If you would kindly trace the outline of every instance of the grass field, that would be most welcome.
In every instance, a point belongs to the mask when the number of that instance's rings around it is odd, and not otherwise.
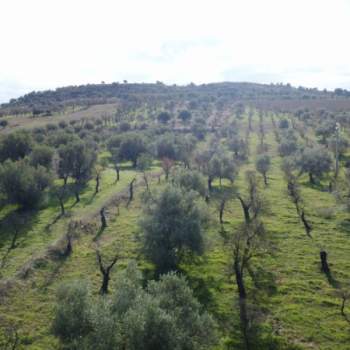
[[[341,299],[338,292],[350,281],[349,239],[350,233],[349,215],[333,195],[327,191],[326,181],[323,188],[309,186],[306,177],[301,179],[302,191],[307,215],[313,225],[312,238],[307,236],[293,204],[287,195],[285,178],[280,168],[282,161],[277,152],[277,146],[270,121],[265,119],[265,127],[268,132],[266,139],[272,159],[272,165],[268,177],[268,187],[264,186],[261,178],[260,188],[268,204],[268,210],[262,217],[270,242],[270,250],[263,255],[254,258],[251,264],[252,274],[246,276],[248,299],[256,308],[260,324],[260,338],[267,341],[274,339],[266,349],[290,349],[299,347],[303,349],[350,350],[350,325],[340,313]],[[128,259],[136,259],[147,275],[152,269],[140,253],[138,221],[142,212],[141,195],[144,187],[141,181],[136,190],[136,199],[126,208],[126,200],[120,199],[119,214],[113,196],[126,192],[129,183],[135,176],[142,177],[124,163],[119,182],[115,183],[115,172],[111,169],[105,170],[102,177],[101,192],[94,196],[94,181],[90,182],[81,197],[81,202],[75,205],[72,197],[65,203],[67,215],[56,220],[59,210],[58,204],[53,198],[44,209],[33,213],[18,239],[18,246],[8,254],[1,269],[0,302],[0,322],[4,327],[11,323],[17,325],[22,344],[27,349],[54,349],[58,347],[57,341],[50,332],[56,289],[61,282],[78,278],[87,279],[97,295],[101,281],[101,277],[97,266],[95,250],[98,246],[107,262],[117,253],[120,257],[115,269],[122,269]],[[231,235],[243,220],[243,214],[238,200],[232,196],[226,207],[223,228],[219,223],[215,192],[209,205],[211,219],[206,234],[206,252],[192,263],[181,266],[198,298],[217,319],[220,339],[217,349],[240,348],[240,333],[236,286],[232,270],[232,253],[224,238]],[[62,238],[72,220],[79,221],[82,227],[74,240],[72,255],[65,259],[51,258],[49,248]],[[250,140],[250,160],[241,167],[233,186],[240,191],[244,191],[246,186],[244,176],[246,171],[254,168],[258,140],[257,131],[258,119],[256,114]],[[2,237],[0,251],[0,256],[6,256],[13,232],[6,220],[16,208],[4,208],[0,214]],[[328,251],[332,280],[320,271],[319,254],[321,249]],[[108,228],[99,233],[99,208],[107,206]],[[151,191],[166,185],[163,177],[160,184],[155,176],[151,182]],[[232,187],[229,182],[224,181],[223,186],[228,192]],[[156,165],[151,171],[155,174],[161,170]],[[27,271],[29,265],[28,276],[23,279],[23,270]],[[344,311],[350,314],[350,304]],[[219,189],[218,181],[213,185]],[[113,270],[111,286],[113,289]]]

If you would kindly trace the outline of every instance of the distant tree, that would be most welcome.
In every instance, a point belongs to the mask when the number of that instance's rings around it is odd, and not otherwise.
[[[236,195],[239,200],[243,211],[245,222],[247,225],[254,221],[257,220],[264,210],[266,210],[267,205],[260,193],[258,187],[258,183],[256,177],[256,173],[252,171],[247,171],[245,175],[248,186],[248,190],[245,196],[239,193]]]
[[[198,117],[193,121],[192,127],[192,131],[195,136],[198,140],[203,140],[206,134],[206,121],[204,118]]]
[[[246,160],[248,155],[248,145],[246,141],[235,136],[233,136],[229,141],[228,146],[230,150],[234,152],[235,157],[241,160]]]
[[[131,127],[130,123],[126,122],[122,122],[121,124],[120,122],[119,129],[122,132],[126,132],[130,130],[131,128]]]
[[[168,123],[170,121],[171,117],[171,116],[168,112],[164,111],[162,112],[160,112],[157,117],[158,121],[164,124]]]
[[[289,121],[286,119],[281,119],[278,124],[279,128],[282,129],[288,129],[289,127]]]
[[[149,191],[149,184],[147,174],[147,172],[146,172],[152,165],[153,160],[151,156],[145,153],[140,156],[138,160],[137,168],[142,172],[143,176],[147,191]]]
[[[209,162],[207,170],[208,178],[208,188],[210,192],[212,188],[212,182],[215,178],[219,178],[220,187],[222,184],[222,179],[228,179],[232,183],[237,173],[238,168],[236,164],[230,156],[230,154],[226,153],[220,151],[212,156]]]
[[[164,172],[166,181],[167,181],[169,177],[170,171],[175,164],[175,163],[172,159],[168,158],[164,157],[161,162],[161,166]]]
[[[17,131],[5,136],[0,139],[0,161],[3,161],[7,159],[16,160],[23,158],[31,152],[33,144],[32,139],[29,133],[25,131]]]
[[[298,149],[298,145],[295,140],[286,139],[288,140],[283,140],[278,147],[278,151],[280,155],[284,157],[289,156],[295,153]]]
[[[349,147],[349,140],[345,137],[342,135],[340,135],[338,141],[338,151],[339,157],[343,157],[345,154]],[[337,141],[335,136],[329,138],[327,144],[328,144],[328,148],[335,154],[336,154]]]
[[[191,113],[187,110],[181,110],[178,115],[179,119],[184,123],[188,122],[191,118],[192,117]]]
[[[164,158],[168,158],[173,160],[177,159],[177,146],[174,139],[173,135],[169,134],[163,134],[156,142],[156,154],[157,158],[161,159]]]
[[[192,190],[197,192],[203,196],[205,196],[207,192],[206,182],[204,177],[199,171],[182,168],[177,168],[174,177],[174,183],[178,185],[188,191]]]
[[[325,120],[327,121],[322,122],[316,129],[315,131],[316,135],[321,137],[321,142],[322,144],[326,144],[328,138],[333,135],[335,134],[335,122],[330,120]]]
[[[9,203],[19,204],[26,209],[36,207],[40,202],[43,197],[45,189],[51,184],[52,178],[51,174],[43,166],[34,167],[29,164],[24,159],[16,162],[8,160],[0,165],[0,191],[6,198]]]
[[[265,185],[267,185],[267,172],[268,172],[270,168],[271,162],[270,156],[266,154],[261,154],[263,155],[258,156],[256,162],[256,170],[263,176]]]
[[[311,184],[315,184],[315,177],[318,178],[322,177],[323,174],[329,172],[331,169],[332,163],[332,159],[329,153],[322,147],[315,147],[311,148],[305,148],[297,160],[297,164],[299,168],[301,173],[307,173],[309,176],[309,180]]]
[[[133,167],[136,167],[138,158],[141,154],[146,152],[147,151],[146,146],[144,139],[141,135],[134,133],[130,133],[125,135],[120,143],[119,152],[119,158],[122,160],[132,161]]]
[[[143,249],[145,254],[156,266],[159,273],[162,273],[176,269],[178,265],[183,259],[186,254],[201,254],[203,250],[203,226],[206,220],[204,210],[198,203],[195,192],[191,192],[185,191],[177,187],[168,186],[150,202],[145,203],[145,217],[139,222],[144,233]]]
[[[79,192],[82,186],[84,186],[91,177],[93,169],[96,159],[96,152],[83,141],[74,141],[62,146],[59,149],[59,156],[60,156],[58,172],[60,177],[64,179],[65,184],[69,175],[75,180],[75,193],[77,202],[80,202]]]
[[[33,150],[30,155],[30,161],[31,165],[36,166],[40,165],[46,167],[44,168],[50,169],[52,165],[53,156],[54,154],[54,150],[50,147],[46,145],[38,145],[33,148]]]
[[[5,128],[6,128],[7,124],[8,126],[8,121],[6,120],[0,120],[0,127]]]

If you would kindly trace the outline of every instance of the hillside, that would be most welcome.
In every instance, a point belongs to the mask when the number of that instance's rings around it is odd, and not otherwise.
[[[130,342],[140,337],[146,349],[154,349],[157,340],[166,345],[168,334],[182,333],[186,318],[180,316],[191,299],[190,310],[200,310],[188,336],[188,349],[290,349],[348,350],[350,341],[350,228],[349,213],[350,169],[349,156],[350,101],[345,90],[331,92],[280,85],[265,85],[246,83],[226,83],[180,86],[167,86],[163,84],[121,84],[115,83],[59,88],[54,91],[34,92],[2,105],[0,111],[5,122],[0,131],[0,349],[7,349],[137,349]],[[158,301],[151,299],[152,293],[160,293],[156,282],[172,270],[185,277],[188,289],[183,293],[177,281],[178,295],[163,287],[162,292],[171,303],[181,294],[174,314]],[[63,284],[74,286],[64,292],[82,296],[77,303],[75,320],[72,303],[56,296]],[[135,287],[132,276],[122,276],[130,261],[134,261],[142,275],[141,287]],[[115,316],[116,300],[130,303],[128,311]],[[89,328],[75,330],[86,308]],[[108,293],[103,292],[103,278],[108,265],[109,269]],[[63,330],[57,326],[59,315],[70,326]],[[111,345],[103,345],[101,339],[111,339]],[[131,296],[140,292],[140,300]],[[119,290],[125,292],[120,300]]]

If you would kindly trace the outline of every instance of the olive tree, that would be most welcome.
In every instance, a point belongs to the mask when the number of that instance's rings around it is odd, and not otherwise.
[[[147,258],[155,264],[158,272],[163,273],[168,271],[175,270],[186,255],[199,254],[203,253],[203,231],[206,218],[204,207],[199,203],[196,192],[192,191],[186,191],[178,187],[168,186],[149,202],[145,202],[144,213],[144,217],[140,222],[140,227],[144,234],[143,239],[143,250]]]
[[[119,156],[120,160],[132,161],[133,168],[137,166],[137,160],[138,158],[141,154],[146,152],[146,145],[143,137],[139,134],[133,133],[129,133],[123,137],[120,143],[119,152]]]
[[[64,348],[88,350],[103,350],[107,349],[124,350],[166,350],[170,349],[185,350],[203,350],[211,348],[216,343],[215,324],[209,313],[202,311],[201,305],[195,298],[192,291],[184,278],[174,274],[162,275],[159,281],[149,282],[146,288],[142,288],[142,277],[140,272],[133,263],[129,263],[125,270],[118,272],[114,292],[108,295],[93,297],[84,283],[74,282],[59,289],[53,325],[54,334],[58,337]]]
[[[25,208],[33,208],[37,206],[42,199],[45,192],[43,191],[52,183],[52,176],[43,166],[34,167],[29,164],[24,159],[16,162],[8,160],[0,165],[0,191],[5,197],[9,203],[18,204]]]
[[[54,153],[54,150],[50,147],[46,145],[38,145],[33,148],[33,150],[30,155],[30,162],[33,166],[37,166],[39,165],[44,166],[44,167],[49,169],[51,166]]]
[[[31,152],[33,146],[33,142],[30,134],[26,131],[17,131],[5,136],[0,139],[0,161],[3,161],[7,159],[16,160],[23,158]]]
[[[301,173],[307,173],[309,177],[310,184],[315,184],[315,178],[321,178],[323,175],[331,170],[332,162],[332,158],[327,150],[322,147],[316,146],[311,148],[309,147],[304,149],[297,160],[297,164]]]
[[[267,185],[267,173],[269,170],[271,165],[271,161],[270,156],[266,154],[263,154],[258,156],[256,162],[255,167],[256,165],[256,170],[261,174],[262,174],[264,180],[264,184]]]
[[[188,191],[192,190],[197,192],[203,196],[205,196],[207,192],[206,183],[204,176],[198,171],[196,170],[186,169],[182,167],[181,168],[177,168],[175,173],[174,176],[174,183],[178,185]]]

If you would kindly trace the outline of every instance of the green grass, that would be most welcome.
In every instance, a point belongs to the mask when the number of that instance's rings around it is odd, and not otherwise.
[[[265,188],[261,180],[261,190],[269,204],[269,209],[262,218],[271,241],[271,252],[253,259],[252,268],[258,272],[260,284],[267,288],[256,289],[250,276],[246,273],[246,281],[248,289],[248,301],[253,302],[259,308],[261,315],[261,339],[267,342],[271,338],[280,344],[271,349],[288,349],[280,345],[285,341],[305,349],[331,349],[348,350],[350,342],[350,326],[340,314],[340,298],[336,296],[337,290],[320,270],[319,255],[320,248],[327,249],[333,277],[340,285],[350,281],[350,268],[349,249],[350,225],[347,215],[332,194],[309,186],[306,177],[301,179],[306,212],[313,225],[312,240],[306,235],[293,204],[287,196],[285,181],[280,167],[282,160],[278,155],[270,122],[268,118],[265,122],[268,132],[266,142],[270,145],[269,152],[273,158],[271,170],[268,175],[269,185]],[[18,325],[21,339],[25,349],[56,349],[58,344],[50,332],[56,289],[61,282],[78,278],[87,279],[96,295],[102,282],[96,261],[95,250],[98,246],[107,262],[117,253],[120,258],[112,273],[111,286],[113,290],[113,276],[116,270],[122,268],[130,258],[137,259],[142,269],[146,272],[152,268],[142,257],[138,240],[138,220],[142,214],[141,201],[142,187],[136,188],[136,198],[127,209],[124,201],[120,206],[120,213],[116,216],[116,206],[107,207],[108,227],[96,237],[99,225],[97,211],[116,193],[125,189],[136,173],[126,166],[121,173],[121,181],[116,184],[114,170],[108,169],[103,174],[100,194],[93,196],[94,182],[89,183],[81,197],[81,202],[73,207],[74,197],[66,201],[66,207],[70,208],[66,217],[60,219],[47,230],[48,225],[53,222],[59,212],[58,204],[53,202],[46,208],[33,214],[32,222],[19,238],[19,246],[11,252],[2,271],[2,280],[9,279],[14,281],[13,287],[0,305],[1,325],[13,323]],[[211,219],[206,235],[206,250],[204,255],[195,259],[192,263],[181,266],[197,296],[217,320],[220,339],[217,349],[225,350],[230,343],[234,349],[240,349],[240,334],[236,287],[231,268],[232,261],[229,246],[225,243],[218,220],[217,200],[215,194],[211,200],[209,211]],[[66,232],[68,223],[72,219],[92,222],[95,231],[91,233],[82,232],[73,244],[73,254],[66,259],[57,260],[47,259],[41,266],[37,267],[27,279],[18,279],[15,274],[34,256],[39,256]],[[231,235],[244,218],[238,201],[233,198],[228,202],[224,217],[226,235]],[[253,132],[250,137],[250,160],[241,167],[234,186],[243,192],[246,186],[244,176],[245,171],[253,169],[258,141],[257,133]],[[1,256],[5,253],[10,241],[11,233],[2,230]],[[164,187],[164,179],[159,185],[155,178],[151,183],[152,189]],[[7,208],[1,212],[1,220],[16,208]],[[258,130],[258,117],[254,116],[254,130]],[[230,188],[230,183],[223,181],[224,188]],[[220,184],[216,180],[213,185],[218,188]],[[332,207],[330,219],[327,212]],[[247,123],[244,119],[242,131]],[[159,166],[152,169],[159,172]],[[350,306],[345,311],[350,314]]]

